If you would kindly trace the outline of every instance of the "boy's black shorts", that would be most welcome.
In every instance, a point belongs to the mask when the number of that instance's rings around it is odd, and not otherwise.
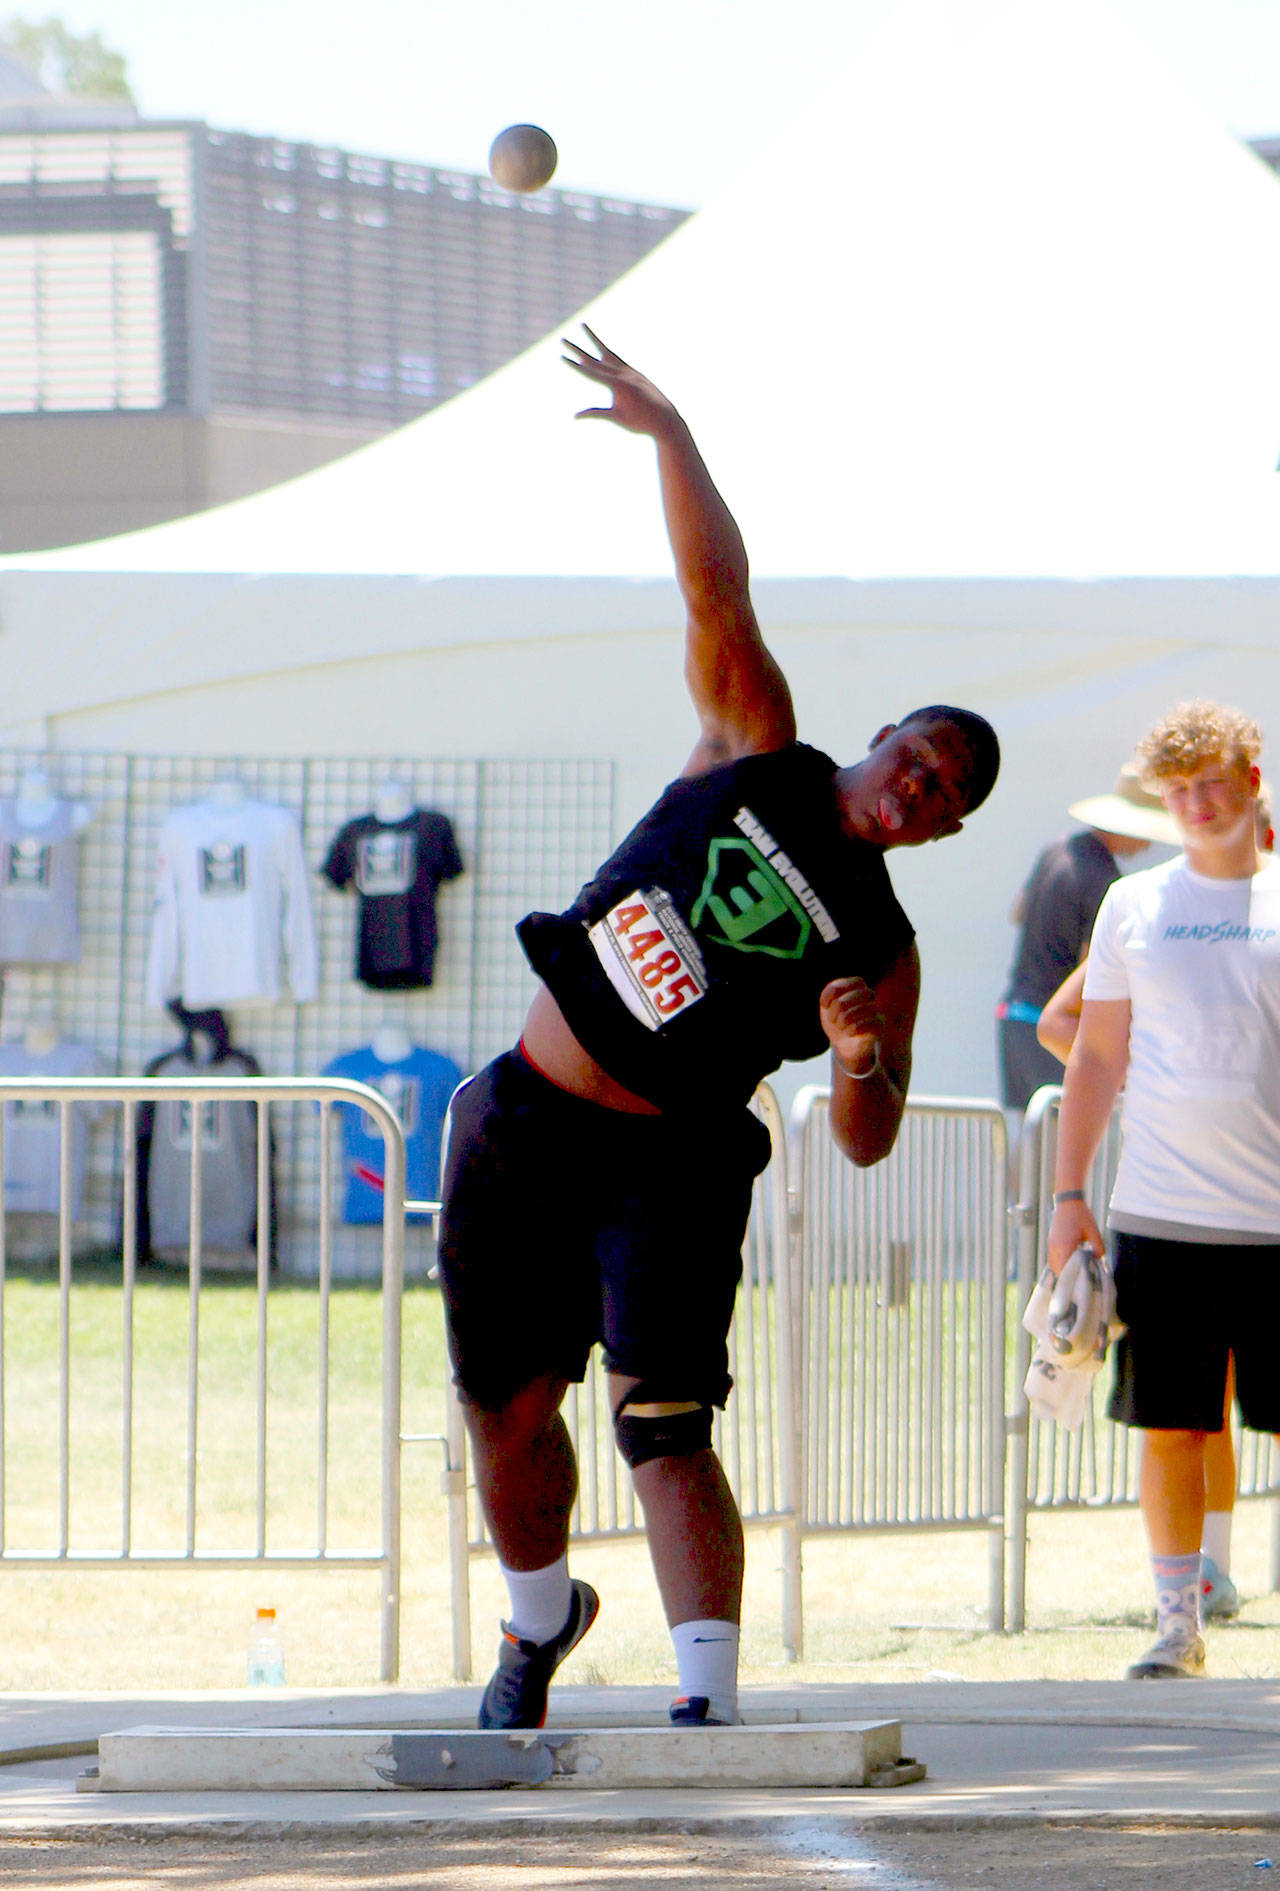
[[[754,1179],[770,1160],[769,1132],[749,1111],[649,1116],[610,1111],[569,1094],[539,1074],[518,1051],[502,1055],[459,1089],[451,1103],[443,1179],[439,1263],[454,1378],[464,1396],[482,1408],[498,1408],[535,1377],[548,1373],[573,1381],[583,1379],[591,1346],[600,1341],[607,1369],[643,1380],[650,1399],[695,1399],[721,1407],[731,1386],[726,1339],[733,1311]]]
[[[1216,1432],[1222,1428],[1228,1354],[1235,1354],[1236,1399],[1245,1425],[1261,1432],[1280,1433],[1280,1371],[1276,1370],[1280,1309],[1280,1245],[1196,1244],[1117,1231],[1112,1235],[1118,1316],[1130,1329],[1115,1345],[1113,1387],[1107,1411],[1112,1418],[1139,1428]]]

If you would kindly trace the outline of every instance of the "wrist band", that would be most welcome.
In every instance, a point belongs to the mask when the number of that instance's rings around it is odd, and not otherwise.
[[[837,1058],[837,1063],[844,1074],[853,1081],[866,1081],[880,1069],[880,1062],[878,1047],[872,1064],[868,1069],[862,1072],[855,1072],[850,1070]]]
[[[1055,1192],[1053,1199],[1055,1206],[1069,1201],[1086,1201],[1086,1192],[1082,1189],[1069,1189]]]

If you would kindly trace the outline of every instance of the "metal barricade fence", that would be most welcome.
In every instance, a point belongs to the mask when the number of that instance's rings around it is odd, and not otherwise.
[[[757,1181],[743,1257],[743,1276],[728,1341],[734,1389],[725,1412],[716,1414],[714,1442],[747,1526],[771,1525],[782,1531],[782,1633],[787,1654],[798,1659],[801,1635],[799,1531],[797,1509],[798,1432],[793,1389],[793,1335],[785,1123],[773,1091],[762,1085],[752,1105],[769,1130],[773,1149],[771,1164]],[[580,1487],[571,1522],[570,1542],[595,1542],[640,1536],[644,1532],[629,1474],[616,1452],[605,1377],[594,1351],[584,1383],[571,1387],[562,1410],[579,1464]],[[473,1492],[468,1489],[467,1438],[461,1408],[455,1397],[449,1406],[445,1486],[449,1511],[454,1676],[460,1681],[471,1678],[470,1562],[474,1556],[492,1551]]]
[[[381,1680],[394,1682],[399,1670],[401,1333],[405,1224],[405,1144],[399,1119],[378,1092],[360,1083],[333,1079],[256,1078],[148,1079],[30,1077],[0,1080],[0,1173],[5,1173],[5,1125],[15,1101],[56,1111],[58,1135],[56,1446],[49,1493],[16,1492],[22,1466],[11,1463],[6,1399],[19,1364],[5,1312],[7,1210],[0,1203],[0,1564],[36,1568],[317,1568],[377,1570],[381,1579]],[[366,1546],[335,1548],[330,1540],[335,1440],[331,1398],[335,1356],[330,1320],[334,1219],[333,1110],[340,1105],[356,1106],[375,1121],[385,1140],[379,1439],[380,1501],[372,1512],[375,1540]],[[73,1421],[73,1110],[114,1105],[119,1111],[122,1313],[114,1458],[120,1478],[118,1517],[109,1525],[110,1506],[77,1475],[86,1429]],[[318,1143],[314,1238],[317,1250],[313,1445],[304,1477],[294,1452],[286,1472],[315,1492],[314,1527],[300,1523],[296,1503],[286,1518],[282,1476],[268,1422],[272,1390],[269,1337],[272,1114],[303,1103]],[[204,1169],[217,1126],[206,1127],[206,1112],[236,1101],[257,1106],[256,1320],[252,1340],[253,1430],[224,1440],[202,1425],[202,1403],[216,1396],[201,1362],[201,1314],[207,1292],[202,1247]],[[172,1413],[182,1440],[160,1440],[139,1395],[138,1107],[169,1103],[191,1106],[187,1345]],[[210,1544],[200,1500],[202,1477],[221,1479],[223,1508],[248,1519],[247,1541]],[[169,1459],[180,1482],[164,1525],[157,1524],[157,1463],[149,1456],[144,1480],[137,1469],[143,1435],[151,1454],[172,1441]],[[177,1537],[173,1548],[138,1541],[141,1527]],[[15,1541],[14,1512],[25,1529],[45,1531],[45,1541]],[[100,1445],[108,1416],[95,1410],[91,1430]],[[353,1516],[369,1517],[365,1479]],[[290,1548],[276,1545],[280,1526],[297,1533]],[[33,1384],[49,1382],[43,1359],[34,1368]],[[233,1392],[238,1411],[244,1374]]]
[[[399,1671],[402,1445],[401,1344],[406,1213],[436,1206],[405,1201],[405,1141],[397,1115],[375,1089],[342,1079],[32,1078],[0,1079],[0,1173],[10,1103],[42,1104],[58,1116],[57,1331],[37,1373],[54,1406],[44,1486],[32,1499],[33,1472],[11,1458],[10,1419],[32,1367],[13,1346],[6,1300],[9,1213],[0,1201],[0,1568],[376,1569],[381,1579],[381,1680],[394,1681]],[[849,1165],[829,1136],[826,1088],[804,1089],[792,1109],[790,1143],[775,1095],[763,1086],[753,1105],[769,1128],[774,1159],[756,1185],[729,1351],[735,1390],[714,1437],[746,1524],[776,1526],[782,1541],[782,1641],[793,1660],[803,1649],[801,1546],[804,1535],[983,1527],[990,1537],[989,1627],[1004,1627],[1005,1483],[1008,1476],[1009,1629],[1024,1627],[1030,1511],[1136,1504],[1137,1441],[1105,1419],[1103,1377],[1079,1433],[1029,1419],[1022,1390],[1032,1342],[1017,1324],[1011,1397],[1005,1386],[1006,1337],[1045,1262],[1060,1091],[1049,1087],[1032,1099],[1020,1143],[1016,1276],[1010,1294],[1008,1157],[1004,1116],[993,1101],[912,1098],[891,1156],[867,1171]],[[190,1135],[187,1341],[170,1455],[175,1543],[155,1541],[157,1467],[138,1473],[139,1445],[148,1435],[139,1401],[138,1108],[184,1102],[196,1125],[217,1101],[257,1105],[257,1234],[252,1351],[252,1432],[235,1463],[237,1514],[247,1519],[242,1542],[211,1543],[200,1503],[209,1391],[201,1370],[205,1133]],[[364,1499],[345,1519],[356,1544],[332,1544],[333,1353],[330,1322],[337,1182],[332,1113],[346,1104],[375,1121],[386,1143],[381,1259],[380,1495],[368,1544],[358,1542],[372,1515]],[[307,1477],[315,1521],[298,1535],[296,1502],[284,1523],[294,1540],[282,1545],[276,1441],[270,1434],[270,1151],[274,1113],[304,1104],[316,1138],[314,1408]],[[97,1492],[86,1502],[73,1346],[73,1110],[89,1106],[115,1108],[121,1194],[121,1322],[117,1387],[110,1414],[93,1413],[96,1431],[114,1421],[118,1512]],[[570,1534],[577,1543],[632,1538],[643,1532],[630,1478],[615,1451],[604,1377],[595,1360],[564,1408],[582,1476]],[[449,1400],[445,1444],[455,1677],[471,1677],[470,1560],[491,1550],[468,1484],[461,1408]],[[1239,1454],[1239,1494],[1272,1497],[1272,1584],[1280,1587],[1280,1494],[1269,1440],[1247,1433]],[[1090,1176],[1091,1202],[1102,1221],[1119,1146],[1115,1124]]]
[[[1110,1382],[1110,1367],[1097,1376],[1083,1424],[1076,1432],[1031,1416],[1022,1391],[1034,1344],[1019,1322],[1013,1356],[1013,1406],[1009,1419],[1009,1628],[1017,1632],[1025,1626],[1028,1521],[1031,1511],[1136,1506],[1140,1433],[1109,1420],[1104,1413]],[[1034,1095],[1026,1113],[1020,1147],[1017,1202],[1011,1212],[1017,1231],[1016,1301],[1020,1314],[1045,1266],[1056,1160],[1061,1087],[1047,1085]],[[1269,1438],[1245,1431],[1237,1442],[1238,1495],[1277,1497],[1280,1491]],[[1087,1180],[1089,1204],[1103,1229],[1120,1151],[1119,1113],[1115,1113]],[[1273,1502],[1271,1525],[1271,1583],[1280,1588],[1280,1503]]]
[[[811,1087],[797,1095],[792,1115],[794,1209],[798,1230],[796,1307],[801,1450],[801,1531],[804,1536],[863,1530],[985,1528],[990,1535],[988,1620],[994,1630],[1003,1624],[1004,1373],[1007,1259],[1007,1143],[1004,1117],[995,1103],[912,1098],[891,1155],[870,1169],[858,1170],[836,1148],[827,1125],[828,1088]]]

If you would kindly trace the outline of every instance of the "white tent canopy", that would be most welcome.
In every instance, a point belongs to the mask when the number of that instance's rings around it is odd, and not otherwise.
[[[1197,107],[1123,25],[1090,0],[913,0],[865,55],[776,138],[731,189],[593,305],[591,324],[676,393],[742,519],[758,572],[780,576],[1102,575],[1271,572],[1277,567],[1280,373],[1273,314],[1280,301],[1280,183]],[[264,494],[160,528],[22,563],[63,570],[649,576],[669,569],[644,465],[615,437],[568,424],[574,394],[551,339],[440,411],[339,462]]]
[[[927,977],[919,1081],[938,1089],[990,1089],[987,1016],[1011,948],[1002,913],[1035,848],[1063,825],[1069,799],[1108,788],[1144,723],[1179,695],[1211,692],[1265,714],[1279,697],[1280,359],[1272,331],[1280,294],[1280,181],[1213,122],[1096,0],[909,0],[876,43],[764,151],[722,199],[692,219],[586,312],[591,325],[668,389],[685,413],[747,537],[762,617],[792,681],[804,733],[847,760],[878,724],[924,698],[965,701],[993,716],[1007,751],[1004,785],[963,838],[894,867],[921,930]],[[678,610],[647,445],[569,416],[595,392],[559,366],[553,338],[444,408],[342,461],[264,494],[153,530],[54,553],[0,560],[0,669],[10,738],[149,749],[610,755],[620,764],[619,818],[636,815],[693,741],[679,683]]]

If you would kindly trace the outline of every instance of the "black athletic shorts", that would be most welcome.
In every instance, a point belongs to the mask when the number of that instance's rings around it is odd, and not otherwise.
[[[1002,1102],[1005,1108],[1025,1112],[1035,1092],[1046,1085],[1061,1085],[1064,1065],[1038,1042],[1035,1023],[1017,1019],[1001,1019],[998,1023],[998,1042]]]
[[[1118,1317],[1129,1327],[1114,1348],[1114,1380],[1108,1411],[1112,1419],[1140,1428],[1216,1432],[1222,1428],[1228,1354],[1235,1354],[1237,1401],[1244,1424],[1261,1432],[1280,1433],[1280,1373],[1277,1369],[1277,1341],[1280,1336],[1280,1245],[1200,1244],[1116,1231],[1112,1236]]]
[[[502,1055],[459,1089],[450,1105],[438,1262],[455,1380],[464,1397],[484,1409],[497,1409],[540,1374],[581,1381],[592,1345],[600,1341],[607,1369],[641,1379],[650,1399],[694,1399],[722,1407],[731,1388],[726,1340],[734,1305],[754,1178],[768,1165],[770,1144],[766,1127],[745,1108],[708,1117],[634,1115],[601,1108],[561,1090],[515,1052]]]

